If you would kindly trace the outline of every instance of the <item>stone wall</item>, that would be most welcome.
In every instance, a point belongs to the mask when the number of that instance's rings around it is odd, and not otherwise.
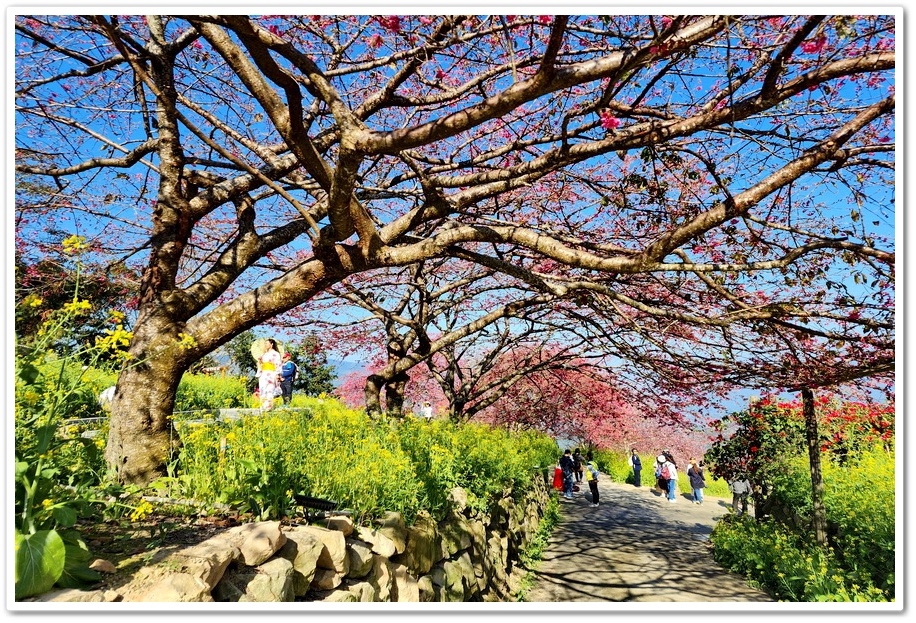
[[[423,511],[409,527],[398,513],[390,513],[372,526],[355,526],[348,517],[334,517],[316,525],[286,526],[277,521],[253,523],[235,527],[194,546],[170,553],[151,568],[141,570],[136,581],[119,591],[90,591],[62,590],[42,596],[37,601],[248,602],[322,601],[327,602],[431,602],[502,601],[512,598],[524,573],[517,565],[519,556],[537,533],[550,494],[544,477],[537,475],[534,490],[516,501],[510,490],[484,514],[468,507],[466,493],[458,487],[450,493],[451,512],[438,523]]]

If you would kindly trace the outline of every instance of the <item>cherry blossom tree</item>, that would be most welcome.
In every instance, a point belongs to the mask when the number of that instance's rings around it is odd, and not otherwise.
[[[745,360],[703,373],[735,374],[747,364],[803,375],[811,361],[852,361],[835,375],[887,372],[893,364],[893,211],[895,15],[472,16],[16,15],[15,20],[16,177],[43,182],[17,185],[17,235],[21,241],[51,239],[40,215],[55,214],[58,226],[100,242],[111,261],[133,262],[142,270],[130,360],[119,376],[105,455],[122,481],[144,483],[163,473],[173,437],[169,420],[179,379],[191,364],[242,332],[301,306],[344,279],[445,256],[506,266],[558,299],[600,302],[605,318],[640,335],[639,351],[622,355],[653,360],[656,370],[678,365],[678,349],[665,347],[669,334],[701,346],[716,330],[717,347],[741,334]],[[748,346],[758,334],[768,336],[761,354]]]
[[[668,448],[678,457],[701,457],[711,442],[708,428],[677,405],[653,401],[646,396],[634,394],[627,386],[619,383],[611,371],[585,360],[569,360],[565,366],[548,367],[525,374],[506,392],[476,415],[475,419],[515,429],[535,429],[589,448],[601,448],[627,452],[634,447],[643,453],[656,453]],[[514,369],[517,356],[510,355],[503,359],[501,368]],[[551,361],[550,355],[544,357],[545,361]]]
[[[551,316],[548,304],[556,298],[548,292],[533,292],[523,283],[512,283],[503,273],[465,261],[444,258],[422,262],[393,272],[384,278],[374,276],[371,281],[351,279],[329,290],[330,298],[318,298],[338,307],[341,299],[364,310],[368,316],[361,322],[328,319],[312,321],[330,328],[337,343],[364,344],[370,349],[384,349],[386,357],[384,365],[376,366],[366,379],[364,404],[371,413],[381,410],[380,392],[385,387],[387,411],[398,414],[403,407],[408,371],[421,364],[427,367],[449,399],[449,413],[458,420],[473,416],[465,411],[470,402],[467,393],[474,384],[465,378],[473,366],[478,377],[488,369],[496,356],[507,351],[515,344],[549,341],[568,341],[564,352],[575,352],[577,339],[543,318]],[[562,331],[570,340],[557,336]],[[500,384],[491,382],[491,390]],[[520,367],[513,376],[524,372]]]

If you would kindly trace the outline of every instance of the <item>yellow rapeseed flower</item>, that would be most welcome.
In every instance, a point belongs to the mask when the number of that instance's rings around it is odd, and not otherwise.
[[[141,520],[149,515],[153,511],[153,507],[149,502],[144,500],[145,501],[141,501],[131,514],[129,518],[133,521],[137,521]]]
[[[65,253],[72,254],[76,254],[88,248],[88,246],[84,237],[76,235],[72,235],[62,240],[62,246]]]
[[[33,308],[40,307],[43,302],[43,299],[33,293],[31,293],[23,298],[19,305],[26,307],[31,307]]]
[[[121,346],[128,347],[133,336],[133,333],[124,329],[123,325],[118,324],[114,330],[104,330],[105,336],[97,336],[95,346],[102,350],[114,350]]]
[[[79,300],[71,302],[65,304],[62,309],[66,314],[81,315],[92,310],[92,304],[87,300]]]

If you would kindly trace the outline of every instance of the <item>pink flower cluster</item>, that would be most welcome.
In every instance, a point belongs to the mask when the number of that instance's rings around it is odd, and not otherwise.
[[[401,28],[401,21],[400,17],[396,16],[380,16],[376,18],[379,24],[384,28],[391,31],[396,33],[400,32]]]
[[[823,50],[826,44],[826,38],[823,34],[811,40],[807,41],[801,44],[801,50],[805,53],[818,53]]]
[[[621,120],[617,118],[607,111],[602,111],[600,115],[602,129],[611,130],[618,128],[622,124]]]

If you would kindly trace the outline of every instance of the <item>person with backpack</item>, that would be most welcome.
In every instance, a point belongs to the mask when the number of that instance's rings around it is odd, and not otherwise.
[[[733,494],[732,511],[737,515],[747,515],[748,511],[748,498],[752,491],[751,483],[743,476],[729,483],[729,488]]]
[[[575,482],[578,483],[582,481],[583,471],[583,458],[580,452],[580,448],[576,448],[573,453],[572,457],[574,466],[574,470]]]
[[[666,479],[662,477],[662,467],[667,459],[662,455],[658,455],[656,459],[654,472],[656,481],[656,486],[662,491],[663,495],[666,495],[668,490],[668,484]]]
[[[592,502],[591,507],[599,507],[598,475],[599,473],[593,461],[593,456],[591,452],[588,452],[585,459],[584,474],[586,480],[589,486],[591,492]]]
[[[280,381],[280,386],[281,394],[284,406],[289,406],[292,397],[293,385],[298,376],[298,366],[292,361],[290,353],[286,352],[283,356],[283,363],[281,368]]]
[[[664,481],[665,485],[660,485],[667,496],[669,502],[673,503],[677,501],[676,495],[677,487],[677,474],[676,465],[665,455],[663,454],[656,458],[660,466],[659,470],[660,482]]]

